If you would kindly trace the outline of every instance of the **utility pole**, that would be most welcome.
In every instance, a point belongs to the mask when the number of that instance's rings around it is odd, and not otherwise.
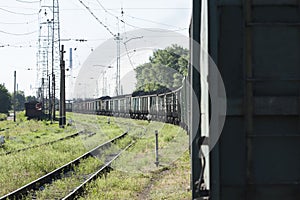
[[[52,123],[52,116],[51,112],[52,110],[51,95],[51,76],[48,74],[47,78],[48,82],[48,109],[49,109],[48,113],[49,111],[48,115],[49,121],[50,119]]]
[[[157,168],[159,165],[159,156],[158,149],[159,151],[158,142],[158,132],[159,131],[155,130],[155,164]]]
[[[117,44],[117,69],[116,86],[116,95],[121,95],[123,92],[121,88],[120,77],[120,63],[121,65],[120,60],[120,44],[123,39],[123,38],[120,37],[120,33],[118,33],[116,37],[115,35],[115,39]],[[142,36],[138,37],[136,37],[128,39],[127,41],[123,42],[126,48],[127,51],[127,47],[126,46],[128,42],[135,39],[140,39],[144,37]]]
[[[115,38],[115,39],[117,43],[117,70],[116,85],[116,95],[120,95],[121,94],[120,87],[120,43],[122,39],[121,37],[120,39],[120,33],[118,33],[116,37]]]
[[[16,122],[16,71],[14,71],[14,94],[13,101],[14,115],[14,122]]]
[[[45,84],[44,86],[45,82],[44,78],[42,78],[41,94],[41,101],[44,108],[45,104],[45,100],[44,96],[45,90]]]
[[[49,54],[50,40],[50,31],[52,23],[51,20],[47,19],[47,29],[48,33],[47,38],[47,65],[46,69],[47,73],[48,92],[48,99],[47,103],[48,109],[48,119],[51,120],[51,124],[53,122],[52,119],[52,106],[51,91],[51,77],[49,71],[50,65],[49,67],[50,58]],[[51,61],[51,67],[53,67],[52,60]],[[51,49],[52,51],[52,48]],[[52,54],[51,55],[52,57]]]
[[[61,74],[60,79],[61,77],[60,82],[60,107],[59,111],[60,115],[59,122],[59,127],[63,129],[66,123],[66,119],[65,102],[65,68],[64,53],[65,53],[64,49],[64,45],[61,46],[60,65]]]
[[[55,111],[56,112],[55,97],[55,75],[53,69],[52,72],[52,101],[51,99],[52,103],[52,117],[51,122],[56,119],[56,115]]]
[[[105,70],[102,74],[103,76],[102,77],[103,81],[102,86],[102,96],[107,95],[107,90],[106,92],[107,86],[107,80],[105,76],[106,76],[106,72]]]

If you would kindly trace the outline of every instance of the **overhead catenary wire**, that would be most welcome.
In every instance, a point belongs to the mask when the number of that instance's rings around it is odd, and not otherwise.
[[[106,30],[114,37],[116,36],[109,28],[109,27],[102,22],[91,10],[86,4],[83,4],[85,3],[81,0],[78,1],[90,12],[90,13]]]
[[[2,48],[6,47],[17,48],[35,48],[38,46],[32,45],[20,45],[6,44],[1,44],[0,47]]]
[[[133,69],[134,71],[135,67],[133,63],[129,54],[129,52],[126,42],[125,42],[123,43],[126,51],[127,56],[129,60],[129,62],[131,66]]]
[[[120,33],[114,34],[109,28],[108,26],[104,24],[82,0],[79,0],[79,1],[90,13],[109,33],[113,36],[117,43],[117,66],[116,91],[117,95],[119,94],[120,90],[120,42],[124,39],[120,37]],[[131,24],[124,20],[124,16],[123,7],[121,13],[122,14],[122,18],[120,18],[111,12],[110,12],[103,6],[99,0],[96,0],[100,7],[108,14],[112,16],[117,19],[118,29],[119,31],[119,22],[122,22],[124,25],[124,30],[125,28],[125,24],[131,27],[133,27],[139,29],[147,30],[153,32],[173,32],[189,29],[187,28],[181,28],[174,30],[164,30],[152,29],[143,27],[139,27]],[[128,49],[125,41],[123,43],[125,47],[126,51],[130,64],[134,70],[135,67],[129,55]]]
[[[132,28],[143,29],[151,29],[149,28],[141,27],[133,25],[129,23],[124,20],[124,17],[121,19],[117,16],[111,12],[102,5],[99,0],[96,0],[102,9],[107,13],[114,17],[121,22],[128,25],[129,26],[134,27]],[[144,21],[146,21],[156,24],[158,24],[171,27],[178,28],[175,30],[165,30],[168,31],[179,31],[189,29],[187,28],[182,28],[175,26],[158,22],[152,21],[154,20],[150,20],[134,17],[130,15],[126,14],[125,15],[132,18],[137,19]],[[164,31],[157,31],[151,30],[154,32],[166,32]],[[124,13],[123,11],[124,9],[122,6],[122,17]]]
[[[123,23],[125,23],[129,26],[137,29],[141,29],[152,32],[176,32],[186,30],[189,28],[180,28],[172,30],[168,29],[167,30],[161,29],[163,30],[154,30],[154,28],[138,27],[140,26],[133,25],[129,23],[124,21],[125,20],[119,20]]]
[[[135,19],[148,22],[155,24],[161,25],[169,27],[178,28],[176,29],[181,29],[181,27],[179,27],[172,25],[159,22],[147,19],[136,17],[126,14],[125,15],[133,19]]]
[[[130,64],[133,70],[135,69],[134,65],[129,54],[129,51],[127,46],[127,42],[128,42],[133,39],[129,39],[129,40],[123,42],[125,48],[126,54],[128,58]],[[124,24],[123,28],[124,30],[123,29],[126,38],[127,38],[126,25],[124,22],[123,26]],[[124,11],[122,6],[121,11],[122,19],[120,20],[124,20]],[[143,38],[143,36],[139,37],[135,37],[138,38]]]
[[[127,25],[134,28],[147,30],[153,32],[174,32],[179,31],[186,30],[189,28],[181,28],[167,24],[162,23],[153,21],[151,20],[144,19],[135,17],[125,14],[124,13],[123,6],[121,9],[122,18],[120,18],[111,12],[103,6],[99,0],[96,0],[97,2],[104,11],[112,16],[124,24],[124,33],[126,33],[125,29],[125,25]],[[148,28],[141,27],[133,25],[127,22],[125,22],[124,17],[124,15],[129,16],[129,17],[145,21],[166,26],[178,28],[174,30],[155,30]],[[131,66],[132,66],[133,70],[135,68],[133,63],[130,57],[127,45],[128,40],[127,42],[123,42],[126,52],[128,58]],[[141,37],[136,37],[139,38],[143,38]]]
[[[11,35],[18,36],[30,35],[35,33],[38,32],[37,30],[35,31],[23,33],[12,33],[1,30],[0,29],[0,33]]]
[[[35,45],[37,41],[35,40],[37,39],[28,39],[30,40],[25,40],[21,42],[22,41],[18,42],[16,40],[13,44],[12,42],[7,43],[9,42],[5,42],[1,41],[0,44],[3,44],[1,45],[6,44],[12,44],[13,47],[13,45],[18,46],[27,46],[32,44],[34,43]]]
[[[99,0],[96,0],[100,6],[104,11],[112,16],[118,20],[120,20],[119,17],[114,14],[106,9],[101,3]]]
[[[128,41],[123,42],[126,52],[127,56],[129,60],[129,62],[131,66],[133,69],[134,70],[135,68],[130,56],[129,55],[128,47],[127,46],[127,42],[131,41],[130,40],[126,40]],[[123,24],[124,26],[123,25],[125,35],[127,38],[126,29],[126,25],[125,23]],[[124,12],[122,7],[121,12],[122,16],[122,20],[124,20]]]
[[[135,17],[125,14],[126,16],[137,19],[150,22],[153,23],[162,25],[176,28],[178,29],[170,30],[151,30],[151,28],[140,27],[135,25],[133,25],[124,20],[124,17],[121,19],[117,16],[104,7],[99,0],[96,0],[102,9],[107,13],[114,17],[119,21],[125,24],[126,24],[131,27],[138,29],[144,29],[153,32],[174,32],[186,30],[189,28],[182,28],[175,26],[162,23],[153,21],[154,20],[149,20]],[[122,6],[122,11],[123,13],[124,8]]]
[[[36,20],[33,20],[25,22],[0,22],[0,24],[12,25],[16,25],[29,24],[33,23],[38,21],[38,19],[34,19]]]
[[[17,12],[5,9],[0,7],[0,10],[13,14],[20,15],[38,15],[38,13],[27,13]]]
[[[40,3],[41,0],[33,1],[26,1],[20,0],[16,0],[17,2],[24,3]]]
[[[187,28],[182,28],[175,26],[162,23],[153,21],[151,20],[144,19],[135,17],[125,14],[126,16],[137,19],[150,22],[153,23],[162,25],[171,27],[178,28],[174,30],[160,30],[162,31],[156,30],[150,30],[151,28],[140,27],[135,25],[133,25],[124,20],[124,16],[123,18],[124,13],[124,9],[122,6],[122,19],[121,19],[117,16],[111,12],[110,12],[101,4],[99,0],[96,0],[103,10],[107,13],[114,17],[125,25],[126,24],[131,27],[139,29],[148,29],[149,31],[156,32],[175,32],[189,29]]]

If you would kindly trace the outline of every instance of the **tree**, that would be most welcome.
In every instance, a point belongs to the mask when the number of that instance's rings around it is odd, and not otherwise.
[[[10,109],[11,109],[11,97],[8,91],[4,85],[0,84],[0,113],[3,113],[8,114]]]
[[[16,111],[23,111],[25,108],[25,98],[24,91],[17,91],[16,94]]]
[[[183,78],[187,75],[188,67],[188,56],[189,51],[175,44],[162,50],[156,50],[153,54],[149,59],[150,62],[140,65],[135,69],[137,81],[136,87],[136,91],[141,91],[148,92],[166,88],[172,89],[180,87],[182,83]]]
[[[34,96],[27,96],[26,98],[26,102],[33,101],[37,101],[37,98]]]

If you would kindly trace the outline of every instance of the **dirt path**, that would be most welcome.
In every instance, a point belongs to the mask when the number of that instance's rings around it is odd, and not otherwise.
[[[139,195],[138,193],[137,199],[139,199],[148,200],[150,195],[150,193],[155,184],[166,175],[169,173],[170,173],[170,169],[166,168],[163,169],[158,172],[154,173],[152,179],[151,177],[150,181],[143,190]]]
[[[138,194],[136,199],[141,200],[139,199],[148,200],[158,200],[162,199],[175,200],[191,199],[191,193],[189,189],[190,179],[190,174],[189,158],[188,153],[170,166],[156,172],[151,175],[153,175],[149,182],[139,194]]]

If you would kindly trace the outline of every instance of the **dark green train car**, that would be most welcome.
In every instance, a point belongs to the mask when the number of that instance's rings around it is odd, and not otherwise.
[[[207,183],[207,192],[198,191],[196,187],[198,178],[204,166],[203,161],[199,162],[199,154],[193,156],[193,192],[195,200],[201,196],[205,196],[212,200],[300,200],[300,1],[294,0],[217,0],[201,1],[208,3],[200,5],[200,1],[194,0],[192,29],[191,34],[192,38],[199,41],[201,27],[208,27],[204,31],[208,36],[208,51],[212,59],[216,64],[224,81],[227,97],[227,112],[225,124],[217,144],[213,146],[206,163],[206,168],[210,168],[207,180],[201,179]],[[207,25],[203,19],[203,11],[207,12]],[[192,51],[191,56],[196,58],[196,52]],[[197,143],[193,143],[195,151]]]

